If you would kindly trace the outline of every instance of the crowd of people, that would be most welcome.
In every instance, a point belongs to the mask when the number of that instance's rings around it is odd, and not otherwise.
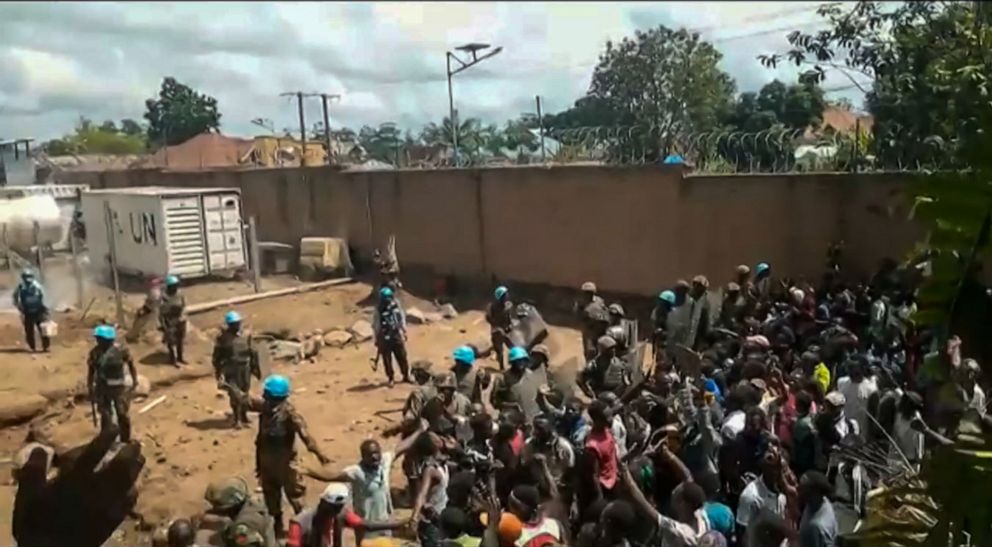
[[[865,284],[847,284],[834,266],[817,285],[776,277],[768,262],[738,267],[724,286],[714,290],[705,276],[679,281],[659,294],[649,317],[628,317],[620,303],[607,304],[592,282],[583,284],[574,311],[582,332],[583,365],[576,372],[564,367],[540,337],[528,340],[511,333],[522,318],[509,287],[496,287],[486,311],[493,347],[459,346],[453,350],[451,369],[438,370],[428,361],[407,362],[406,323],[394,281],[382,284],[372,326],[390,387],[394,381],[394,359],[404,380],[416,384],[403,407],[403,423],[358,445],[356,464],[333,469],[290,402],[289,379],[276,375],[265,378],[261,398],[249,395],[250,375],[259,376],[256,353],[242,332],[240,315],[229,311],[213,356],[219,386],[229,391],[235,426],[247,425],[247,412],[259,412],[256,455],[264,502],[253,499],[248,482],[232,476],[210,485],[205,496],[211,507],[198,518],[174,520],[159,540],[166,546],[218,545],[342,547],[344,528],[353,529],[359,546],[374,547],[412,543],[427,547],[659,546],[664,547],[833,547],[865,512],[867,490],[919,466],[929,446],[952,444],[963,421],[985,422],[986,402],[977,361],[961,358],[961,341],[955,337],[944,343],[912,322],[918,270],[888,267]],[[90,359],[99,386],[109,351],[116,380],[131,363],[125,351],[114,351],[112,328],[97,327],[98,344]],[[322,465],[304,473],[327,484],[315,506],[305,507],[303,485],[295,464],[297,437]],[[164,324],[171,356],[182,361],[181,301],[174,292]],[[402,468],[410,514],[395,511],[391,478],[395,464]],[[119,432],[110,419],[110,408],[121,416],[115,397],[105,395],[100,404],[104,436]],[[24,457],[42,467],[45,454],[35,449]],[[287,498],[294,514],[283,519],[282,496]],[[130,428],[124,423],[119,437],[127,443]],[[483,366],[490,355],[499,367]],[[640,337],[639,325],[651,327]]]

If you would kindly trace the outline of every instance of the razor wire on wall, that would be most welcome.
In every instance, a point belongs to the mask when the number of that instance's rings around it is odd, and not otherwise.
[[[724,131],[678,134],[657,126],[598,126],[573,128],[549,131],[549,135],[559,143],[553,161],[561,163],[590,162],[623,165],[637,165],[663,163],[668,157],[679,157],[698,172],[714,173],[824,171],[846,171],[871,169],[871,156],[867,153],[869,136],[865,133],[812,135],[805,129],[794,130],[777,128],[756,132]]]

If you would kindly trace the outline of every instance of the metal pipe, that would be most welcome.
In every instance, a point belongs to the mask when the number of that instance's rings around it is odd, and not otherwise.
[[[542,111],[541,97],[539,95],[535,97],[536,101],[537,116],[539,124],[540,142],[542,163],[546,162],[546,153],[544,131]]]
[[[451,69],[451,60],[452,54],[446,51],[447,78],[449,102],[449,122],[451,126],[451,135],[453,148],[452,155],[452,163],[456,168],[458,164],[458,127],[455,118],[453,99],[452,76],[454,74]]]
[[[323,93],[320,95],[322,104],[324,129],[324,133],[326,144],[326,162],[329,166],[331,163],[331,135],[329,122],[328,105],[328,100],[329,96]]]

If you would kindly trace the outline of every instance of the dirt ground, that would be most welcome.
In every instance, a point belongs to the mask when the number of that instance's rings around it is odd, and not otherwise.
[[[148,377],[156,386],[146,401],[132,404],[133,429],[148,461],[139,481],[138,513],[152,525],[172,517],[188,516],[204,509],[203,490],[210,481],[228,475],[241,475],[254,485],[254,429],[231,430],[227,398],[217,390],[210,366],[211,341],[225,311],[221,309],[190,317],[193,332],[186,347],[189,364],[181,374],[166,363],[161,348],[151,336],[130,346],[138,364],[138,372]],[[374,351],[370,342],[338,349],[324,348],[314,363],[273,362],[272,370],[290,377],[294,390],[292,400],[308,422],[309,429],[336,466],[357,463],[359,443],[393,424],[398,414],[376,414],[400,409],[411,388],[403,384],[387,389],[383,373],[373,374],[368,363]],[[94,434],[88,402],[74,403],[62,392],[83,384],[85,355],[90,346],[88,320],[80,322],[80,309],[56,315],[61,331],[49,355],[26,354],[17,315],[0,313],[0,346],[5,371],[0,378],[0,392],[7,401],[46,393],[51,402],[40,420],[60,444],[82,443]],[[368,316],[369,284],[355,283],[315,292],[263,300],[237,307],[253,331],[288,329],[292,332],[349,327],[355,320]],[[451,365],[450,352],[457,345],[488,338],[488,328],[480,311],[464,311],[455,319],[410,328],[409,358],[433,360],[435,369]],[[252,292],[247,284],[234,281],[198,284],[184,289],[189,304]],[[0,477],[8,477],[9,460],[22,445],[28,428],[24,425],[0,429]],[[549,345],[558,349],[552,363],[559,363],[580,352],[579,333],[570,329],[552,327]],[[0,484],[0,544],[10,544],[10,519],[16,487],[9,478]],[[120,545],[142,545],[147,535],[140,533],[137,521],[124,523],[116,536]],[[111,297],[104,291],[89,314],[112,316],[114,310]],[[168,399],[144,415],[137,414],[141,406],[164,394]],[[431,305],[404,294],[403,305],[428,310]],[[309,481],[306,502],[314,503],[322,486]],[[293,279],[266,279],[266,288],[292,285]],[[316,465],[316,460],[299,445],[303,465]],[[128,295],[128,306],[135,309],[143,299],[139,294]],[[394,487],[404,485],[397,465],[394,474]],[[388,449],[396,440],[386,440],[383,448]]]

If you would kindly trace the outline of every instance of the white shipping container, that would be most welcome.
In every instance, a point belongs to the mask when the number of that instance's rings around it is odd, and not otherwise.
[[[89,191],[82,194],[81,204],[91,262],[109,265],[110,249],[104,210],[105,203],[110,206],[119,272],[140,276],[161,276],[172,274],[187,278],[229,273],[246,268],[247,251],[243,228],[240,190],[232,188],[135,187]]]

